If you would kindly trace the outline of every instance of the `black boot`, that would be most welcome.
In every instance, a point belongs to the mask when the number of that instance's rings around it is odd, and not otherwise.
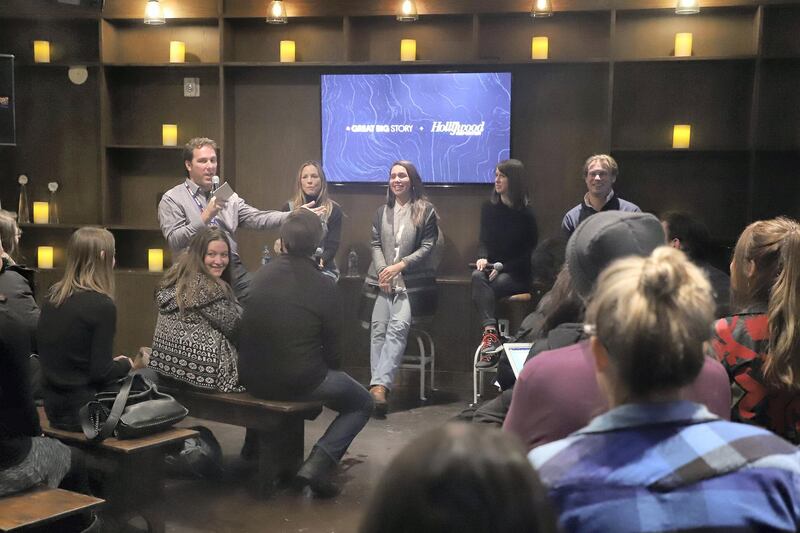
[[[309,486],[316,497],[323,498],[331,498],[337,496],[340,492],[340,488],[334,484],[332,477],[338,465],[328,454],[316,446],[312,450],[308,458],[298,471],[295,477],[295,487],[301,489],[306,486]]]

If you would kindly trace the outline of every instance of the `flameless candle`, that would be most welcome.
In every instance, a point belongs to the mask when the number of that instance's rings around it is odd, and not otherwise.
[[[676,33],[675,40],[675,57],[690,57],[692,54],[692,41],[693,37],[692,33]]]
[[[536,36],[532,38],[532,50],[531,55],[532,59],[548,59],[548,54],[549,42],[548,37],[544,36]]]
[[[163,272],[163,249],[157,248],[153,248],[148,250],[148,267],[149,271],[154,272]]]
[[[416,40],[412,39],[401,39],[401,61],[416,61]]]
[[[41,269],[53,269],[53,262],[54,248],[51,246],[39,246],[37,251],[38,261],[38,267]]]
[[[686,149],[690,147],[691,125],[674,125],[673,132],[673,148],[678,149]]]
[[[177,146],[177,141],[178,133],[176,124],[162,124],[162,144],[165,146]]]
[[[33,42],[34,46],[34,63],[50,63],[50,42],[43,40],[36,40]]]
[[[170,41],[170,56],[169,63],[185,63],[185,43],[181,41]]]
[[[280,43],[280,62],[295,62],[295,57],[296,45],[295,41],[289,40],[281,40]]]
[[[49,206],[48,202],[35,201],[33,204],[33,222],[36,224],[47,224],[49,220]]]

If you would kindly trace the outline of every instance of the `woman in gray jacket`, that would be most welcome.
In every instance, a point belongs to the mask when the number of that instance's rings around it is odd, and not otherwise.
[[[438,239],[437,215],[432,204],[427,200],[421,178],[413,164],[407,161],[398,161],[391,166],[386,203],[377,209],[372,229],[372,262],[367,275],[367,293],[373,295],[375,299],[371,322],[371,372],[370,391],[375,402],[377,414],[382,415],[387,412],[387,396],[404,352],[412,317],[429,316],[435,311],[436,287],[432,251]]]

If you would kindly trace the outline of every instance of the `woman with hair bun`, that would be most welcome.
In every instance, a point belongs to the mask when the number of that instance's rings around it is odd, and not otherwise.
[[[612,408],[567,438],[536,448],[529,455],[560,515],[559,524],[567,532],[599,531],[632,532],[669,531],[797,531],[800,526],[800,453],[794,445],[759,427],[723,421],[699,404],[682,400],[680,389],[695,380],[704,363],[704,343],[708,340],[714,305],[711,288],[703,273],[678,250],[660,246],[648,257],[631,257],[618,260],[601,273],[586,312],[586,325],[598,382]]]
[[[754,222],[745,229],[738,240],[731,265],[731,290],[733,307],[739,311],[715,322],[711,346],[713,354],[727,370],[732,384],[734,403],[731,415],[732,420],[753,424],[766,428],[796,444],[800,444],[800,223],[788,218],[780,217],[775,219]]]

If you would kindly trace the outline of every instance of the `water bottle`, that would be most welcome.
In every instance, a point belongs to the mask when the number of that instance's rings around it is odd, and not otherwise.
[[[263,247],[261,262],[262,265],[266,265],[272,258],[269,245],[267,245]]]
[[[351,248],[348,254],[347,267],[347,277],[358,277],[359,275],[358,255],[355,250],[356,249]]]

